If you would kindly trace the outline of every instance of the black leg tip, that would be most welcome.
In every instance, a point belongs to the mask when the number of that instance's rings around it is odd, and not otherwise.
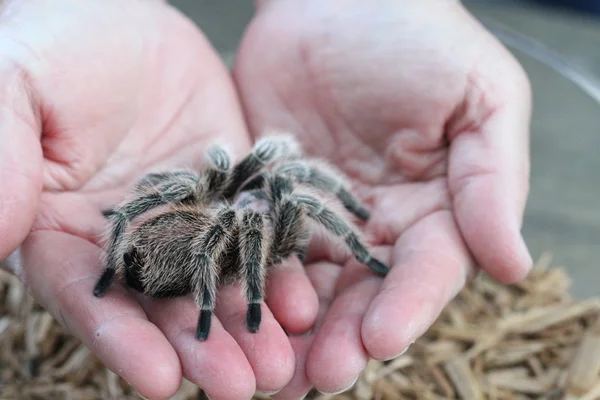
[[[257,333],[261,322],[261,305],[258,303],[252,303],[248,305],[247,314],[247,324],[248,330],[252,333]]]
[[[102,215],[106,218],[110,218],[116,212],[112,209],[102,210]]]
[[[106,293],[110,286],[112,282],[115,275],[115,269],[106,269],[96,284],[94,288],[93,293],[95,297],[102,297]]]
[[[343,188],[339,190],[337,195],[347,210],[363,221],[367,221],[370,217],[370,213],[368,209],[358,202],[351,193]]]
[[[374,258],[370,258],[372,259],[366,265],[373,271],[379,275],[383,276],[387,275],[390,269],[389,266]]]
[[[133,259],[131,254],[129,253],[125,253],[123,256],[123,261],[126,267],[131,267],[133,263]]]
[[[307,257],[306,251],[299,251],[296,253],[298,260],[300,261],[303,265],[306,260],[306,255]]]
[[[203,341],[207,340],[210,331],[211,325],[212,312],[209,310],[201,310],[198,320],[198,323],[195,336],[198,341]]]
[[[366,221],[370,219],[370,213],[367,209],[363,207],[359,207],[358,209],[354,210],[356,216],[360,219],[364,221]]]

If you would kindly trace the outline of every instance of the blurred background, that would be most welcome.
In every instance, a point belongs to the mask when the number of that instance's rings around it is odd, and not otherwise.
[[[524,235],[534,257],[538,258],[543,252],[552,252],[553,264],[568,267],[573,280],[573,294],[577,297],[598,295],[600,279],[600,142],[600,76],[600,0],[480,0],[463,2],[472,13],[505,43],[526,69],[533,86],[534,104],[531,138],[532,171],[530,196],[524,223]],[[215,0],[171,0],[170,3],[179,8],[196,22],[229,64],[232,60],[236,47],[253,12],[253,1]]]

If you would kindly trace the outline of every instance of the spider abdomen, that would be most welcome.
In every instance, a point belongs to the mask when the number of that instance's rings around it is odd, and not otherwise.
[[[193,210],[172,209],[144,222],[127,236],[128,247],[124,256],[125,278],[129,286],[147,295],[154,297],[171,297],[187,295],[193,290],[191,283],[195,273],[193,267],[194,247],[198,236],[205,231],[209,222],[208,216]]]
[[[133,262],[129,265],[125,264],[125,279],[128,286],[142,293],[152,297],[163,298],[183,296],[187,295],[192,292],[191,282],[193,275],[189,269],[178,267],[178,264],[167,264],[159,258],[146,255],[141,255],[138,260]],[[188,257],[180,258],[183,263],[189,263]],[[134,248],[129,251],[139,253],[138,250]]]

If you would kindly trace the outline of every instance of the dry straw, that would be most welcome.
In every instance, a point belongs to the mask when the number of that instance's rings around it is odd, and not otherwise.
[[[600,399],[600,298],[576,300],[569,296],[570,279],[563,268],[549,268],[550,258],[544,255],[526,280],[515,286],[502,286],[481,274],[459,294],[425,335],[415,342],[405,354],[389,362],[370,362],[353,388],[340,395],[328,397],[311,393],[310,398],[345,400],[360,399],[576,399],[588,400]],[[36,305],[13,276],[0,270],[0,399],[36,400],[71,399],[140,399],[124,381],[103,367],[89,351],[57,324],[53,318]],[[200,399],[197,388],[186,381],[174,399]]]

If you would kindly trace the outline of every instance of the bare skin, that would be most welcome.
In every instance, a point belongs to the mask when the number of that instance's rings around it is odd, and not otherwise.
[[[417,2],[385,0],[373,1],[266,0],[257,2],[260,8],[243,41],[234,72],[251,131],[255,134],[268,127],[294,130],[312,154],[327,157],[354,178],[354,183],[372,209],[372,217],[366,228],[383,259],[393,267],[387,279],[376,278],[355,263],[335,257],[322,248],[314,251],[306,272],[319,293],[321,306],[317,328],[308,336],[292,338],[299,365],[293,380],[276,398],[299,398],[313,386],[325,393],[339,392],[353,383],[370,358],[388,359],[397,355],[426,330],[479,265],[498,280],[509,283],[522,279],[528,273],[532,261],[519,232],[528,191],[530,94],[529,81],[514,58],[469,15],[459,2],[435,0]]]
[[[150,399],[168,398],[178,389],[183,375],[203,388],[212,399],[247,399],[255,390],[272,391],[282,389],[294,374],[294,354],[284,331],[265,306],[260,336],[248,333],[244,326],[245,301],[238,287],[223,290],[210,339],[200,345],[194,338],[197,310],[192,298],[155,302],[116,285],[103,299],[94,298],[91,291],[101,272],[99,238],[106,221],[100,212],[116,204],[141,174],[161,167],[199,165],[208,145],[216,140],[229,146],[239,155],[246,154],[252,145],[229,72],[205,38],[192,23],[162,1],[141,0],[75,1],[50,2],[33,0],[7,1],[0,6],[0,177],[0,260],[20,245],[20,266],[16,271],[38,301],[81,340],[109,367]],[[299,312],[289,317],[289,323],[305,329],[317,307],[317,299],[307,277],[297,280],[299,265],[278,275],[282,281],[293,280],[293,289],[306,294],[299,301]],[[277,302],[278,293],[269,296]]]
[[[233,79],[208,42],[193,24],[160,0],[63,1],[58,4],[36,0],[5,0],[0,8],[0,260],[12,254],[12,268],[40,303],[86,344],[113,371],[119,374],[148,398],[170,398],[184,377],[203,387],[211,399],[245,399],[257,389],[287,400],[301,397],[313,386],[324,392],[340,391],[352,383],[369,358],[392,358],[421,334],[479,265],[503,282],[514,282],[527,274],[531,261],[519,232],[528,186],[528,132],[530,97],[527,79],[512,57],[465,13],[458,2],[381,0],[376,2],[301,0],[264,1],[243,41]],[[115,204],[142,174],[162,167],[198,165],[207,146],[214,141],[229,144],[238,155],[247,153],[255,136],[265,128],[284,128],[296,132],[312,155],[327,156],[348,174],[373,211],[366,229],[377,246],[373,255],[394,266],[385,281],[372,275],[368,270],[317,245],[312,250],[305,270],[295,261],[271,272],[260,333],[249,334],[243,321],[247,305],[238,287],[225,288],[220,292],[210,339],[200,344],[194,338],[197,310],[192,297],[166,301],[151,300],[116,285],[103,299],[94,298],[91,291],[102,269],[98,239],[105,222],[101,211]]]

